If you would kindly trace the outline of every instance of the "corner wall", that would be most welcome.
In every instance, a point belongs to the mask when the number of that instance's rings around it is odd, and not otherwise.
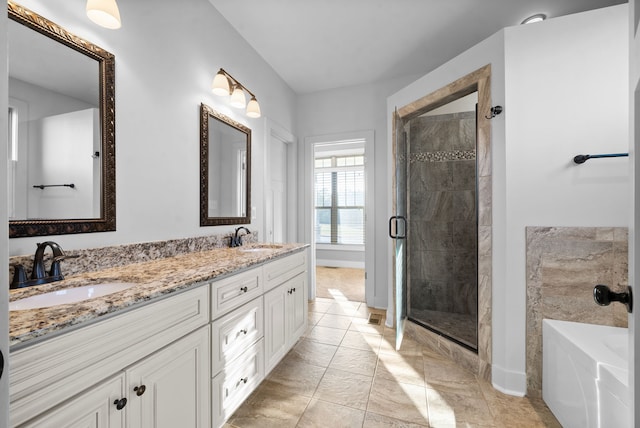
[[[627,227],[629,223],[629,179],[627,158],[590,160],[579,166],[571,160],[578,154],[616,153],[628,151],[628,95],[627,4],[548,20],[539,24],[505,28],[505,102],[506,224],[505,233],[507,238],[504,264],[493,267],[504,271],[504,282],[497,283],[495,293],[504,295],[504,307],[494,309],[501,311],[505,322],[501,328],[506,345],[503,351],[505,389],[519,394],[526,391],[523,375],[525,371],[526,314],[526,226]]]
[[[387,179],[386,149],[387,121],[384,107],[386,98],[395,91],[414,80],[418,76],[408,76],[395,79],[356,86],[300,95],[298,99],[298,124],[296,132],[300,142],[324,135],[350,133],[354,131],[373,130],[375,150],[375,178],[374,189],[376,189],[375,216],[375,241],[366,245],[366,251],[375,251],[375,274],[374,307],[387,308],[387,294],[388,278],[386,249],[390,242],[387,233],[387,202],[382,189],[389,189],[390,183]],[[305,242],[310,242],[310,226],[313,219],[305,218],[304,194],[306,187],[299,186],[299,236],[305,237]],[[299,176],[301,180],[312,172],[305,170],[309,147],[299,149]]]
[[[640,0],[629,0],[629,7],[628,32],[630,65],[629,63],[630,77],[629,81],[630,135],[629,143],[630,159],[630,173],[632,185],[630,196],[632,201],[629,212],[633,220],[630,225],[629,234],[629,284],[633,289],[634,293],[637,297],[640,291],[637,280],[640,276],[640,249],[636,249],[636,243],[640,243],[640,189],[638,177],[640,173],[640,158],[637,153],[640,148],[640,33],[638,29],[640,25]],[[640,396],[640,348],[640,317],[637,308],[629,317],[630,336],[629,341],[629,361],[634,361],[634,367],[630,367],[629,374],[630,374],[629,385],[631,393],[630,402],[637,403]],[[630,413],[630,426],[640,426],[640,406],[631,406]]]
[[[9,366],[8,362],[9,348],[8,334],[9,318],[8,302],[9,294],[7,285],[4,292],[0,292],[0,349],[4,358],[4,372],[0,380],[0,427],[9,427],[9,384],[8,377]],[[8,97],[4,94],[8,94],[8,74],[6,37],[2,36],[0,46],[0,94],[4,95],[0,97],[0,111],[8,112]],[[0,231],[0,267],[0,278],[7,278],[9,265],[8,248],[8,227],[2,227]],[[8,138],[0,138],[0,157],[8,160]],[[8,136],[8,117],[5,113],[0,118],[0,135]],[[7,34],[7,8],[0,15],[0,34]],[[7,201],[8,197],[6,180],[3,180],[4,186],[0,186],[0,200]],[[2,204],[5,209],[0,210],[0,224],[8,224],[6,204]],[[7,162],[3,160],[0,164],[0,173],[1,177],[7,177]]]
[[[512,395],[524,395],[526,390],[525,344],[526,332],[526,226],[629,226],[629,183],[627,159],[593,160],[577,167],[571,163],[576,154],[626,152],[628,127],[627,77],[628,63],[627,4],[548,20],[542,23],[507,28],[497,33],[388,98],[386,121],[390,123],[395,106],[404,106],[487,64],[492,66],[491,96],[493,105],[503,105],[504,113],[491,120],[493,177],[493,303],[493,335],[492,380],[495,387]],[[387,129],[388,184],[392,182],[391,127]],[[387,246],[388,283],[392,284],[392,250]],[[392,189],[387,185],[387,219],[391,214]],[[393,308],[389,307],[388,318],[393,316]]]

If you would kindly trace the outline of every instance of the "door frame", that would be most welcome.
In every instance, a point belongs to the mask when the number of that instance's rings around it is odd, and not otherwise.
[[[368,307],[374,307],[375,299],[375,195],[374,183],[375,179],[375,132],[371,130],[365,130],[309,137],[305,137],[305,179],[304,206],[305,242],[309,242],[311,246],[310,257],[310,264],[311,280],[309,286],[309,299],[313,300],[316,296],[316,281],[315,270],[316,264],[314,222],[314,161],[316,144],[324,144],[348,140],[361,139],[365,140],[365,228],[365,301]]]
[[[298,231],[298,213],[297,208],[298,204],[297,167],[298,158],[297,139],[290,131],[268,118],[265,118],[265,133],[264,164],[263,168],[264,176],[263,209],[264,207],[263,230],[265,235],[262,239],[266,241],[269,239],[269,230],[272,219],[271,214],[268,209],[271,192],[271,167],[270,169],[272,151],[271,148],[271,142],[274,138],[285,144],[287,157],[286,199],[287,215],[288,223],[286,232],[288,242],[300,242]]]
[[[492,349],[492,213],[491,123],[490,112],[491,106],[491,65],[488,64],[419,99],[397,109],[390,117],[391,136],[392,140],[388,146],[388,172],[390,179],[394,183],[389,189],[389,199],[392,203],[388,212],[388,217],[393,216],[396,211],[395,188],[395,174],[396,118],[403,122],[407,121],[473,92],[478,91],[478,105],[476,146],[478,195],[478,361],[478,374],[485,379],[491,379]],[[388,256],[388,280],[390,285],[388,293],[389,305],[387,311],[386,325],[396,328],[395,316],[398,306],[395,274],[394,251],[395,245],[392,240],[386,247]],[[396,336],[402,338],[402,332]]]

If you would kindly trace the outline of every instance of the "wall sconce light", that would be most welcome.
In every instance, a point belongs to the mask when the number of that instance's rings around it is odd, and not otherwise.
[[[86,6],[86,13],[90,20],[103,27],[110,29],[117,29],[121,27],[121,21],[119,11],[116,0],[88,0]]]
[[[216,95],[223,96],[227,96],[231,95],[230,100],[231,106],[238,108],[246,108],[246,113],[248,117],[257,118],[261,116],[260,108],[255,95],[234,78],[223,69],[221,67],[220,69],[214,78],[212,84],[212,92]],[[245,91],[252,97],[247,105]]]

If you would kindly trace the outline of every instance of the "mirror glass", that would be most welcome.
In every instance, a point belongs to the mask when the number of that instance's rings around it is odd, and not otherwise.
[[[245,224],[250,223],[250,190],[251,130],[245,126],[215,111],[206,105],[201,103],[200,125],[201,129],[200,155],[201,159],[201,226],[237,224]]]
[[[114,56],[92,44],[69,33],[50,21],[14,3],[8,2],[8,14],[9,112],[9,166],[8,170],[10,237],[47,235],[115,230],[115,120],[114,97]]]

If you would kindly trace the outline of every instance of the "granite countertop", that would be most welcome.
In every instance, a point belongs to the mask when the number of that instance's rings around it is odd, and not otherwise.
[[[123,291],[75,303],[60,305],[48,308],[10,311],[10,346],[22,345],[31,340],[60,331],[66,328],[93,321],[100,317],[188,288],[194,285],[254,266],[269,260],[298,251],[308,246],[307,244],[284,244],[275,248],[270,248],[263,251],[245,252],[238,248],[217,248],[205,251],[192,253],[70,276],[61,281],[10,291],[10,302],[34,295],[62,289],[107,282],[134,282],[136,286]],[[243,250],[257,245],[244,245]]]

